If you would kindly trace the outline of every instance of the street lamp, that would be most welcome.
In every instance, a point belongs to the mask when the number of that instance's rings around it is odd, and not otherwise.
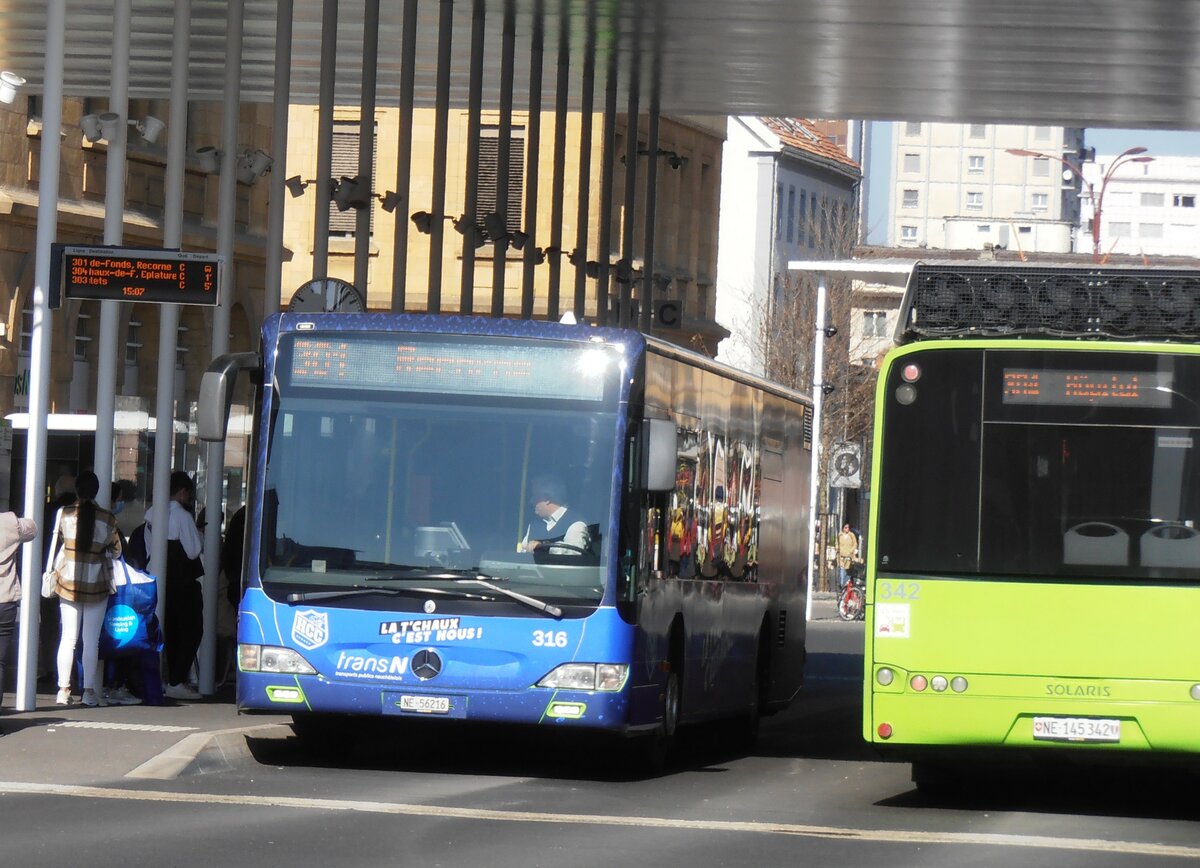
[[[1127,149],[1117,156],[1102,177],[1098,195],[1093,185],[1085,176],[1080,166],[1060,156],[1026,149],[1009,148],[1006,152],[1015,156],[1058,160],[1088,188],[1088,195],[1093,207],[1092,225],[1093,257],[1095,262],[1101,262],[1101,218],[1104,194],[1110,180],[1119,166],[1129,162],[1145,163],[1152,162],[1155,158],[1148,156],[1142,156],[1148,149],[1143,146],[1135,146]]]

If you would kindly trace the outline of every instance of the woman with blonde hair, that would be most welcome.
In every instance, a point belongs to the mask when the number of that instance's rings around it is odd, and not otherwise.
[[[114,514],[95,503],[100,481],[93,472],[85,472],[76,479],[77,503],[63,507],[58,523],[61,553],[55,560],[62,629],[57,658],[58,684],[57,705],[71,705],[71,672],[76,648],[82,626],[82,658],[83,664],[82,703],[87,706],[106,705],[98,676],[98,645],[109,596],[113,590],[112,560],[121,555],[121,542]]]

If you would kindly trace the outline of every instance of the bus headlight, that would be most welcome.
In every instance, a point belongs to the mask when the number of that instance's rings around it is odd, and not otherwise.
[[[243,644],[238,646],[239,660],[240,671],[307,675],[316,674],[316,670],[300,655],[293,650],[280,647]]]
[[[537,687],[577,690],[614,692],[621,690],[625,683],[628,673],[628,664],[598,664],[568,663],[555,668],[537,683]]]

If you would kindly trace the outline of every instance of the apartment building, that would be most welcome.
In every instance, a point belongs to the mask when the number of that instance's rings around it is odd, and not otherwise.
[[[1162,256],[1195,256],[1200,244],[1200,157],[1155,156],[1152,161],[1118,160],[1118,155],[1097,155],[1094,161],[1082,166],[1087,185],[1099,198],[1102,190],[1099,242],[1101,255],[1124,254],[1149,257]],[[1095,218],[1091,198],[1086,195],[1083,203],[1084,219],[1079,229],[1078,250],[1091,250],[1093,245],[1092,222]]]

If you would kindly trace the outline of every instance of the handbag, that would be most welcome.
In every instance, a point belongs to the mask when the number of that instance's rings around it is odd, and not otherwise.
[[[42,577],[41,596],[48,599],[57,595],[58,576],[55,562],[57,554],[61,552],[60,541],[60,525],[62,513],[61,508],[56,514],[52,536],[51,546]]]
[[[104,659],[162,651],[162,637],[156,613],[157,603],[157,584],[154,576],[130,566],[122,557],[112,560],[114,593],[109,596],[108,605],[100,635],[99,656]]]

